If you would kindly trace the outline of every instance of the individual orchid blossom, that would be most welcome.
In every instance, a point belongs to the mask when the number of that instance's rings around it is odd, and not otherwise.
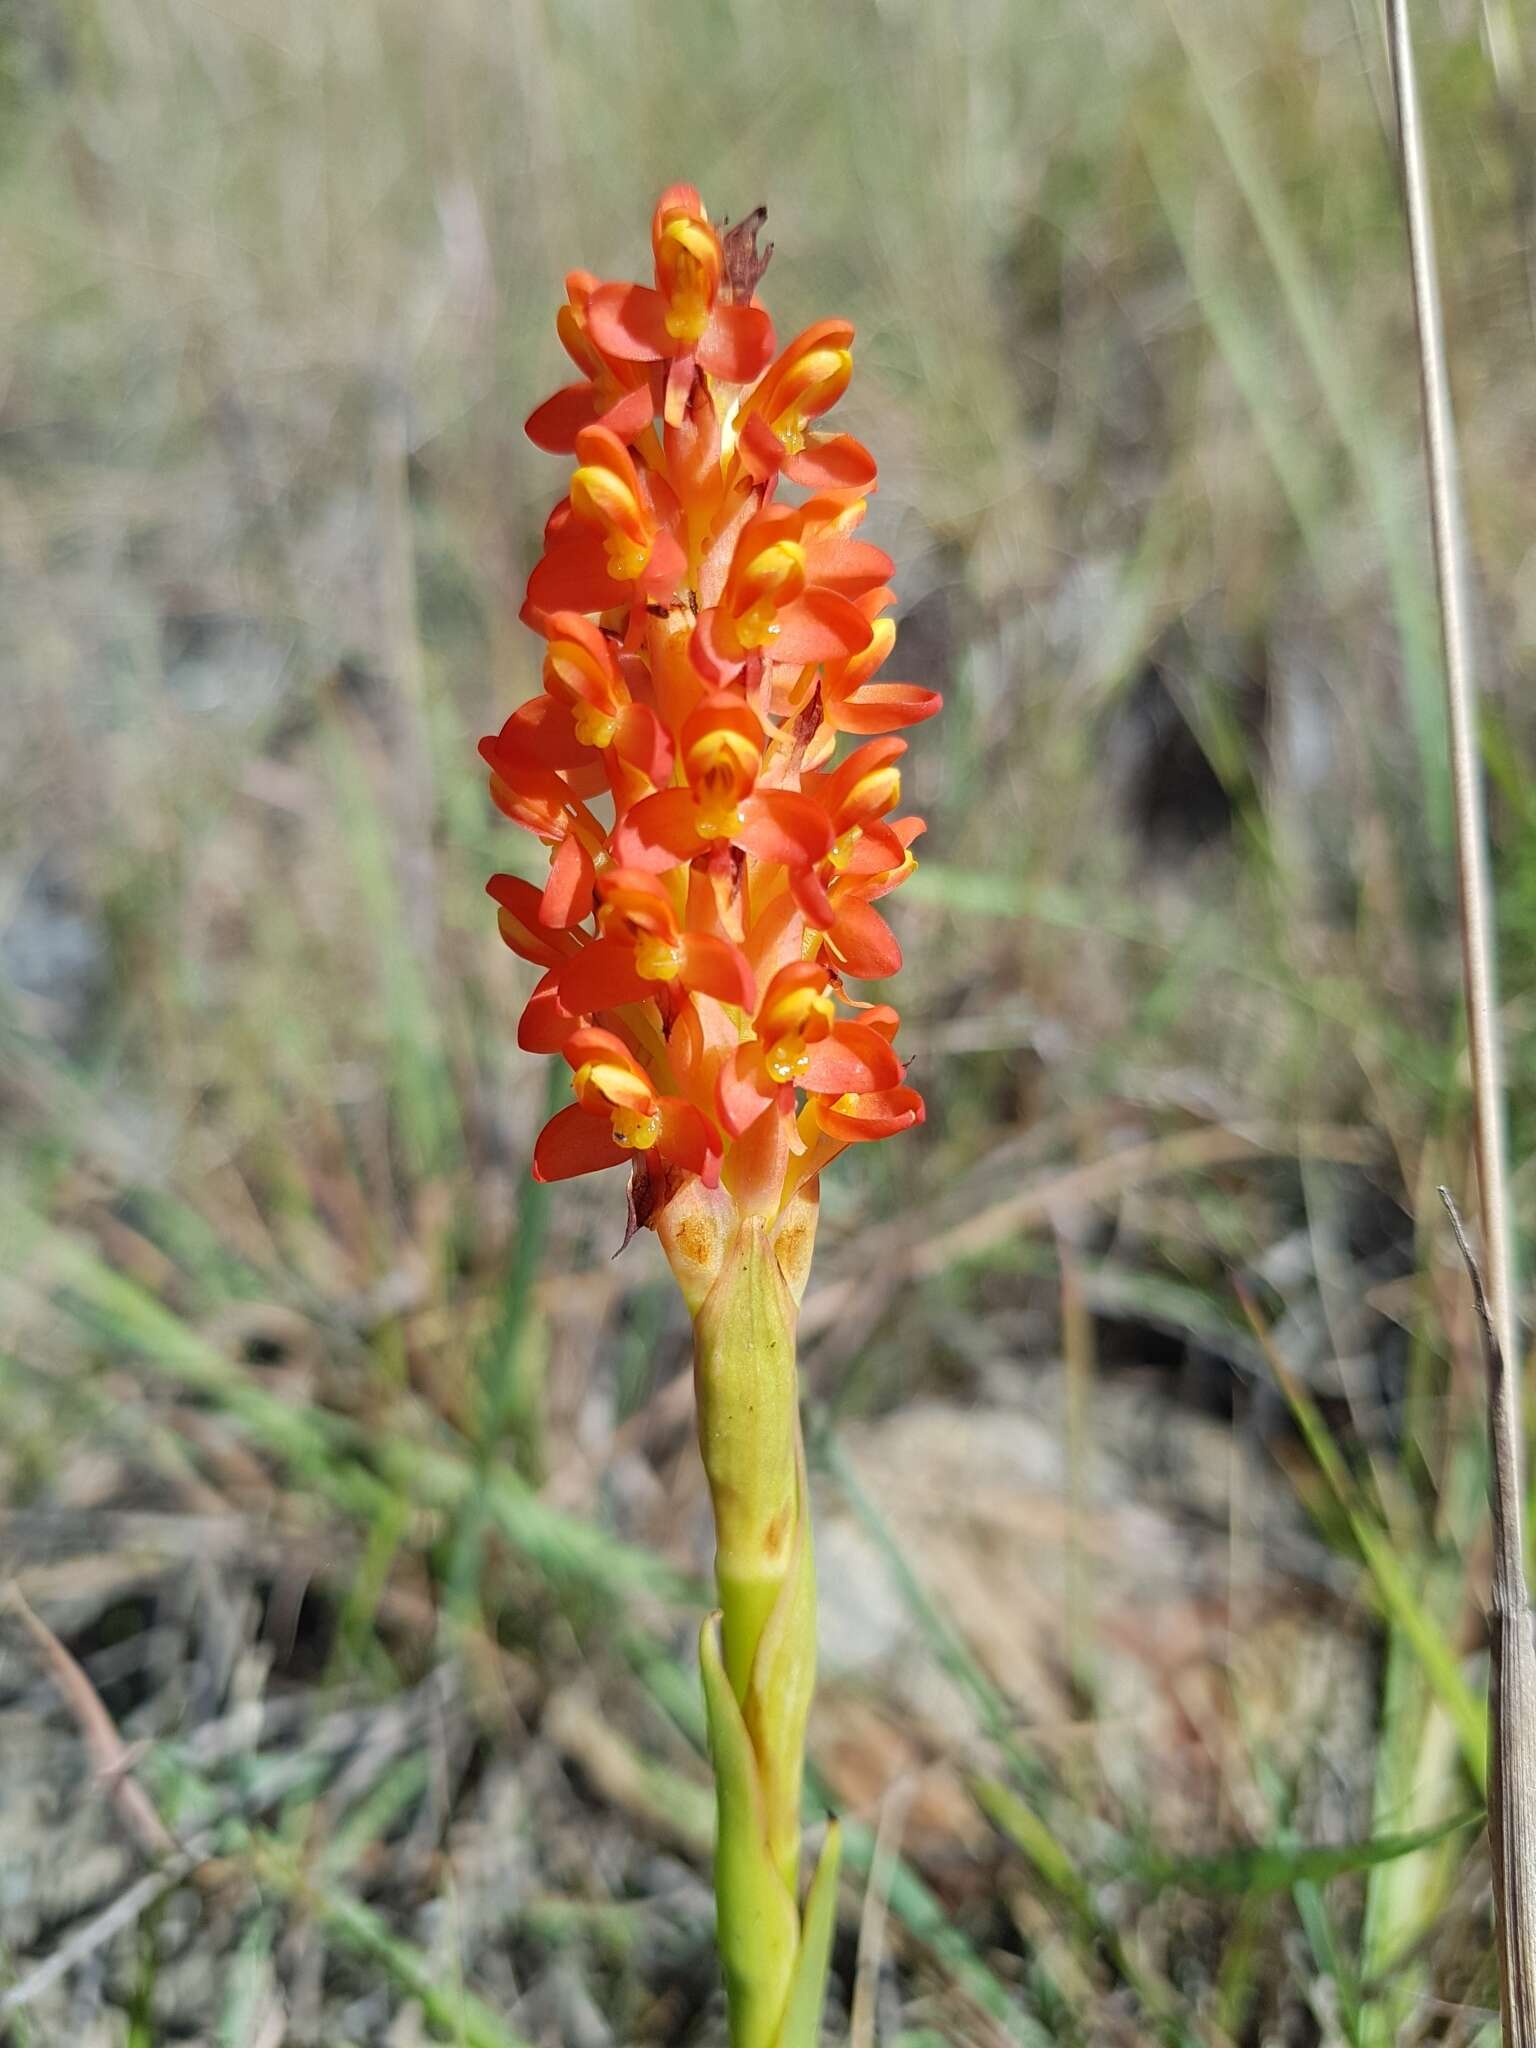
[[[540,1135],[534,1154],[534,1177],[547,1181],[572,1177],[654,1151],[674,1169],[698,1176],[706,1188],[717,1185],[720,1155],[718,1133],[696,1108],[680,1098],[659,1093],[642,1065],[614,1033],[590,1026],[573,1032],[561,1048],[573,1069],[574,1104],[556,1114]]]
[[[588,304],[588,330],[600,351],[612,361],[666,364],[663,412],[669,425],[679,424],[697,369],[730,384],[752,384],[766,368],[773,346],[773,329],[765,311],[754,304],[739,304],[722,291],[727,281],[722,241],[708,220],[696,189],[678,184],[663,194],[653,215],[652,234],[656,287],[619,283],[598,285]]]
[[[492,879],[502,940],[539,974],[518,1024],[519,1046],[566,1060],[574,1098],[538,1134],[532,1171],[543,1182],[628,1166],[631,1223],[655,1228],[693,1316],[700,1444],[715,1511],[720,1608],[702,1632],[701,1662],[720,1803],[716,1882],[733,2048],[813,2048],[833,1923],[837,1848],[832,1829],[807,1892],[800,1885],[800,1773],[814,1665],[814,1577],[795,1379],[795,1324],[813,1244],[820,1173],[849,1145],[888,1139],[924,1119],[897,1048],[898,1012],[848,988],[895,974],[902,951],[876,903],[908,878],[923,820],[899,812],[904,730],[938,710],[937,692],[879,677],[895,643],[891,558],[858,533],[878,477],[863,444],[822,424],[850,385],[855,330],[844,320],[817,321],[777,354],[771,320],[757,298],[759,214],[722,238],[690,185],[665,191],[652,218],[653,284],[569,274],[557,333],[581,376],[533,411],[526,431],[539,448],[574,458],[565,494],[551,515],[519,616],[543,638],[541,689],[481,745],[497,808],[548,850],[548,875]]]
[[[652,413],[648,375],[642,365],[608,360],[588,335],[588,306],[599,281],[589,272],[573,271],[566,279],[568,303],[560,312],[556,326],[562,343],[583,376],[579,382],[562,388],[535,410],[525,423],[525,432],[538,447],[552,453],[573,453],[580,430],[594,424],[603,424],[627,444],[651,425]]]

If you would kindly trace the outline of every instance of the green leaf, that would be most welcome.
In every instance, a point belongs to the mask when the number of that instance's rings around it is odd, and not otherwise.
[[[835,1821],[829,1827],[806,1900],[790,1998],[776,2048],[817,2048],[828,1967],[836,1921],[837,1882],[841,1856],[841,1830]]]

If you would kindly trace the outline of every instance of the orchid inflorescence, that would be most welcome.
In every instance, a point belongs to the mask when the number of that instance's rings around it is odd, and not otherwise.
[[[848,1143],[881,1138],[921,1121],[924,1108],[895,1049],[896,1010],[852,995],[848,985],[891,976],[902,954],[875,902],[908,877],[922,820],[898,815],[903,729],[938,710],[937,692],[880,676],[895,641],[889,556],[856,534],[876,485],[876,465],[859,441],[820,425],[850,383],[853,327],[833,318],[809,327],[780,352],[757,292],[759,215],[721,237],[690,185],[664,192],[652,217],[655,287],[569,274],[557,331],[581,375],[533,412],[526,429],[538,447],[576,459],[568,490],[549,518],[520,617],[546,641],[541,691],[481,745],[497,807],[551,848],[545,886],[503,873],[490,882],[505,943],[544,972],[520,1019],[519,1045],[568,1060],[575,1099],[543,1128],[533,1172],[549,1182],[630,1161],[637,1218],[654,1216],[689,1179],[728,1195],[738,1215],[771,1218]]]

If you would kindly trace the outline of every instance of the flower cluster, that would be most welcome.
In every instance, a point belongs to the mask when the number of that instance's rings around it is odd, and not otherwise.
[[[538,447],[575,458],[568,490],[550,517],[520,617],[545,639],[541,692],[481,744],[497,806],[551,849],[545,886],[504,874],[490,882],[506,944],[544,971],[520,1022],[519,1044],[569,1061],[575,1098],[539,1135],[533,1172],[548,1181],[632,1161],[639,1215],[653,1214],[688,1176],[729,1193],[739,1214],[771,1217],[847,1143],[884,1137],[922,1120],[895,1046],[897,1012],[849,994],[849,984],[891,976],[902,955],[875,902],[908,877],[922,820],[897,812],[904,728],[938,710],[937,693],[879,675],[894,643],[890,557],[857,534],[877,472],[858,441],[820,425],[851,379],[853,327],[822,320],[781,350],[758,298],[757,216],[722,238],[690,186],[664,192],[652,220],[655,287],[570,274],[557,331],[581,375],[533,412],[526,429]]]

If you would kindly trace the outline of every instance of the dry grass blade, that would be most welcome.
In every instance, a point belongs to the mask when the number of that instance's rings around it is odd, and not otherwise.
[[[1489,1823],[1499,1941],[1501,1997],[1506,2039],[1516,2048],[1536,2042],[1536,1750],[1536,1650],[1523,1557],[1518,1462],[1509,1429],[1513,1406],[1506,1397],[1506,1366],[1479,1269],[1450,1191],[1439,1189],[1469,1275],[1481,1328],[1488,1383],[1494,1550],[1492,1592],[1492,1661]]]
[[[877,2006],[891,1889],[913,1786],[906,1782],[894,1785],[885,1800],[878,1827],[860,1924],[852,2006],[849,2023],[849,2048],[875,2048],[877,2037]]]
[[[36,1968],[0,1994],[0,2021],[38,2001],[73,1970],[104,1948],[193,1872],[209,1846],[210,1838],[203,1838],[147,1873],[66,1938]]]
[[[79,1727],[93,1765],[121,1820],[145,1854],[153,1859],[178,1856],[180,1848],[144,1790],[131,1775],[132,1757],[84,1670],[61,1641],[34,1612],[14,1582],[6,1589],[4,1600],[26,1629]]]
[[[1523,1564],[1521,1408],[1513,1375],[1518,1366],[1514,1273],[1505,1164],[1504,1095],[1497,1006],[1495,957],[1477,725],[1477,696],[1468,613],[1465,543],[1424,139],[1407,0],[1388,0],[1389,41],[1413,280],[1434,549],[1445,666],[1465,999],[1475,1110],[1476,1155],[1489,1274],[1486,1293],[1453,1201],[1441,1190],[1471,1278],[1482,1328],[1487,1368],[1495,1543],[1489,1808],[1505,2038],[1519,2048],[1536,2042],[1536,1902],[1530,1875],[1536,1850],[1536,1657]]]
[[[1498,1025],[1496,969],[1477,718],[1477,688],[1469,617],[1464,529],[1423,133],[1406,0],[1388,0],[1390,40],[1418,338],[1426,453],[1445,670],[1467,1025],[1476,1119],[1476,1148],[1493,1326],[1504,1357],[1518,1359],[1514,1322],[1515,1279],[1510,1239],[1505,1157],[1503,1064]],[[1517,1463],[1520,1450],[1512,1413],[1506,1418]]]

